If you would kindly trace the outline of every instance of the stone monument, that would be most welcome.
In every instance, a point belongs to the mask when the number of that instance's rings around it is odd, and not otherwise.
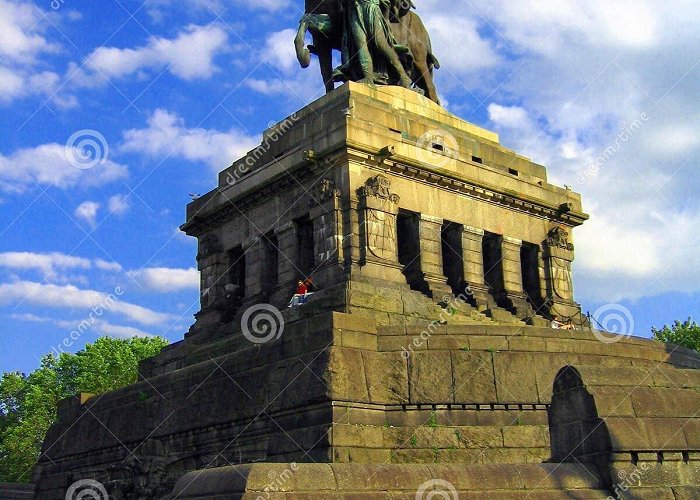
[[[378,86],[349,81],[264,132],[261,145],[220,173],[218,188],[189,204],[183,231],[199,240],[197,260],[201,274],[201,308],[186,337],[140,365],[140,382],[118,391],[92,397],[77,396],[61,403],[58,422],[49,430],[35,475],[36,499],[63,499],[67,492],[103,488],[110,498],[148,499],[505,498],[606,498],[617,493],[632,498],[699,498],[700,492],[700,358],[690,350],[632,337],[603,343],[582,316],[573,295],[574,228],[587,221],[578,193],[549,184],[545,168],[501,145],[496,134],[452,116],[425,93],[399,86]],[[313,293],[299,306],[287,307],[299,280],[313,278]],[[373,6],[358,17],[388,35]],[[577,330],[555,330],[549,327],[553,315],[570,320]]]

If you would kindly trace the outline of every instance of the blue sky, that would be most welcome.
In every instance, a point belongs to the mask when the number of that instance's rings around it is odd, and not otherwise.
[[[62,343],[81,322],[90,320],[90,326],[67,349],[74,351],[101,335],[161,334],[173,341],[181,339],[199,306],[195,242],[178,232],[190,193],[204,193],[215,187],[216,173],[253,147],[270,122],[278,121],[322,94],[317,67],[299,69],[290,43],[304,3],[299,0],[102,1],[98,2],[0,0],[0,273],[0,370],[32,370],[41,355]],[[502,143],[546,165],[552,182],[579,190],[592,220],[575,233],[577,252],[575,283],[578,300],[590,311],[617,303],[630,313],[622,320],[639,335],[648,335],[650,328],[700,314],[700,262],[696,251],[699,235],[698,193],[700,56],[697,2],[679,1],[662,13],[654,1],[523,1],[423,1],[417,2],[443,66],[435,77],[444,103],[455,115],[500,133]],[[92,320],[89,313],[111,295],[118,301]],[[97,145],[94,161],[80,156],[85,139]]]

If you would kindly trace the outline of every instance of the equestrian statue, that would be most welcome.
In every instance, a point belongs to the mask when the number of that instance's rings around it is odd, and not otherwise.
[[[421,19],[413,10],[415,6],[412,0],[306,0],[304,15],[301,19],[295,41],[297,57],[302,67],[309,67],[312,53],[318,56],[322,75],[327,92],[333,91],[336,82],[353,81],[371,84],[398,85],[416,90],[439,104],[439,100],[433,80],[433,70],[440,67],[439,62],[433,53],[429,35]],[[341,52],[341,66],[333,68],[333,49]],[[305,40],[307,31],[312,34],[313,44],[306,46]]]

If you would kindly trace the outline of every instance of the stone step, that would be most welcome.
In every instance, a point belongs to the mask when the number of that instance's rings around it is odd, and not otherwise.
[[[407,499],[412,498],[511,499],[533,498],[551,500],[564,498],[575,499],[606,499],[609,495],[596,468],[575,464],[489,464],[485,465],[443,464],[282,464],[258,463],[202,470],[188,473],[178,481],[173,491],[174,496],[184,500],[222,498],[256,499],[262,497],[276,500],[291,499],[318,500],[332,498],[349,499]]]

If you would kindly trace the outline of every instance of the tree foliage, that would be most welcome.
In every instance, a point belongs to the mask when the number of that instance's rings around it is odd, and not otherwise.
[[[671,327],[665,326],[661,329],[652,328],[653,338],[662,342],[671,343],[700,352],[700,326],[690,318],[684,322],[676,320]]]
[[[61,400],[79,393],[98,394],[123,387],[137,381],[139,361],[157,355],[168,342],[160,337],[121,339],[102,337],[75,354],[63,353],[58,357],[50,354],[44,356],[38,369],[27,375],[18,372],[4,373],[0,381],[0,482],[31,482],[32,470],[40,454],[42,443],[48,429],[55,422],[58,404]]]

